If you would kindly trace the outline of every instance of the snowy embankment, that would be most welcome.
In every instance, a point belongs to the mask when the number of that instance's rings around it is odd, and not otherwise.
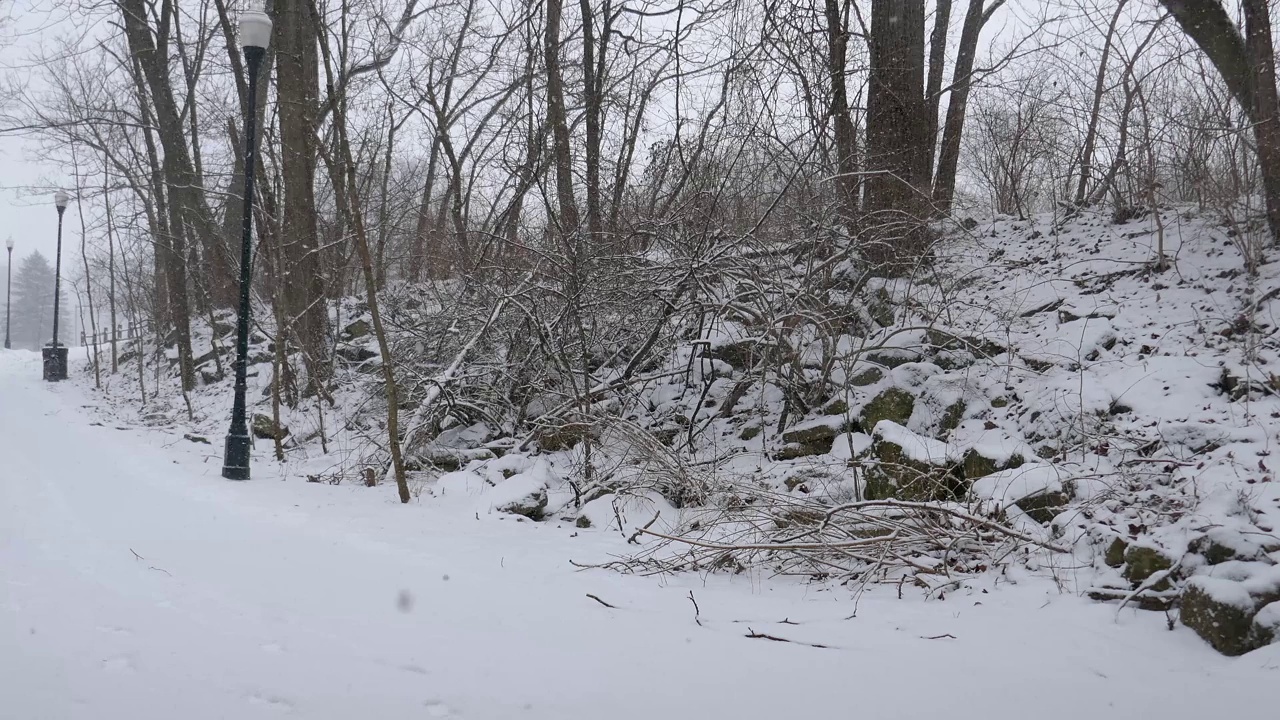
[[[222,481],[216,448],[184,440],[182,430],[126,424],[81,384],[42,384],[36,355],[4,351],[0,356],[0,717],[17,719],[104,718],[547,718],[840,717],[851,707],[874,717],[1043,718],[1257,716],[1273,705],[1280,645],[1232,660],[1216,654],[1188,631],[1167,632],[1162,616],[1092,603],[1022,570],[1010,569],[928,603],[911,593],[869,592],[855,606],[843,592],[756,574],[643,578],[602,571],[574,571],[569,559],[590,562],[627,549],[617,534],[480,512],[463,499],[398,506],[390,489],[335,486],[273,476],[261,461],[254,482]]]

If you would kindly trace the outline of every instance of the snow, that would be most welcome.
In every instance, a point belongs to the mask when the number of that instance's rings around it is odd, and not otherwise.
[[[547,718],[762,718],[840,714],[854,696],[862,711],[881,717],[1015,718],[1034,705],[1042,717],[1254,715],[1270,701],[1279,655],[1270,648],[1235,661],[1219,657],[1184,628],[1166,633],[1159,615],[1126,612],[1113,624],[1111,608],[1059,592],[1048,579],[1016,574],[996,588],[960,590],[941,603],[898,598],[894,588],[872,589],[854,606],[848,591],[751,576],[645,578],[576,569],[567,561],[600,562],[625,550],[617,528],[591,530],[470,513],[425,496],[406,508],[396,504],[393,489],[281,481],[259,448],[252,482],[232,483],[219,478],[219,447],[182,442],[172,429],[117,428],[101,421],[99,401],[72,384],[44,385],[35,354],[0,354],[0,440],[0,599],[0,677],[4,677],[5,718]],[[475,473],[452,473],[437,484],[468,492],[486,485]],[[751,632],[831,646],[824,649],[744,637]],[[1047,680],[1073,691],[1044,697]],[[921,676],[930,678],[930,693],[917,692]],[[695,623],[690,593],[699,604],[701,625]]]
[[[947,444],[937,440],[919,435],[890,420],[880,420],[873,429],[873,437],[900,447],[905,458],[919,463],[932,464],[941,464],[955,460],[952,450]]]
[[[1023,465],[1017,468],[1002,471],[977,479],[972,486],[972,491],[975,496],[981,499],[991,500],[1003,506],[1011,505],[1019,500],[1047,492],[1062,492],[1060,470],[1050,465],[1037,463]]]

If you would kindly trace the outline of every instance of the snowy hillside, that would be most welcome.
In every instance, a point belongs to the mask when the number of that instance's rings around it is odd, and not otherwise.
[[[475,414],[488,392],[486,357],[475,361],[475,378],[446,387],[447,405],[408,444],[416,502],[463,516],[506,512],[633,540],[608,567],[645,573],[718,568],[808,578],[854,599],[876,585],[909,583],[936,598],[1016,564],[1054,580],[1065,592],[1172,613],[1185,588],[1195,588],[1181,616],[1223,652],[1240,653],[1273,638],[1280,593],[1280,494],[1269,455],[1280,431],[1275,310],[1280,306],[1280,270],[1265,262],[1255,277],[1245,273],[1234,230],[1209,213],[1169,211],[1118,225],[1099,214],[1008,219],[951,232],[939,245],[937,266],[911,281],[871,281],[844,298],[865,320],[851,332],[825,335],[803,322],[765,331],[730,303],[674,333],[664,361],[649,364],[649,377],[584,415],[540,420],[536,395],[519,420]],[[313,397],[281,408],[283,465],[272,462],[272,344],[258,335],[250,376],[258,439],[254,471],[317,482],[381,483],[388,472],[379,437],[377,362],[358,307],[347,304],[337,322],[347,329],[337,351],[345,361],[332,405]],[[170,383],[141,409],[123,402],[137,390],[118,378],[109,393],[117,413],[205,447],[209,463],[219,449],[231,397],[209,352],[200,368],[210,384],[192,395],[193,422]],[[1213,629],[1230,607],[1240,610],[1230,638]],[[1156,247],[1162,233],[1168,268],[1155,268]],[[788,395],[798,386],[808,394],[800,404]]]

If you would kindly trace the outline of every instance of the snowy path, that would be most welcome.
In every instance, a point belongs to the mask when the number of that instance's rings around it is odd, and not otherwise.
[[[988,594],[956,594],[943,602],[897,601],[887,589],[866,595],[854,620],[847,594],[730,578],[654,580],[572,570],[567,559],[594,560],[621,549],[618,535],[472,516],[423,505],[398,507],[390,489],[337,488],[264,478],[240,485],[219,479],[216,447],[193,445],[164,432],[95,425],[91,398],[76,385],[45,386],[34,355],[0,352],[0,720],[199,718],[538,718],[542,719],[896,717],[1022,718],[1263,717],[1274,709],[1280,670],[1280,646],[1232,661],[1217,656],[1185,629],[1166,633],[1159,615],[1126,612],[1115,622],[1113,609],[1057,593],[1046,581],[1032,580]],[[834,647],[823,649],[744,638],[747,629]],[[703,626],[695,625],[689,589],[700,603]],[[588,592],[622,608],[610,610],[585,596]]]

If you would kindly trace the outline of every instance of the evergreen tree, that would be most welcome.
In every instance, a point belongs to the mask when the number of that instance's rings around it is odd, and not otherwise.
[[[54,270],[48,260],[38,252],[34,251],[23,259],[15,269],[13,277],[11,320],[11,341],[14,348],[37,350],[52,340],[54,280]],[[61,345],[74,344],[76,340],[69,335],[73,332],[66,295],[63,291],[60,303],[60,314],[59,341]]]

